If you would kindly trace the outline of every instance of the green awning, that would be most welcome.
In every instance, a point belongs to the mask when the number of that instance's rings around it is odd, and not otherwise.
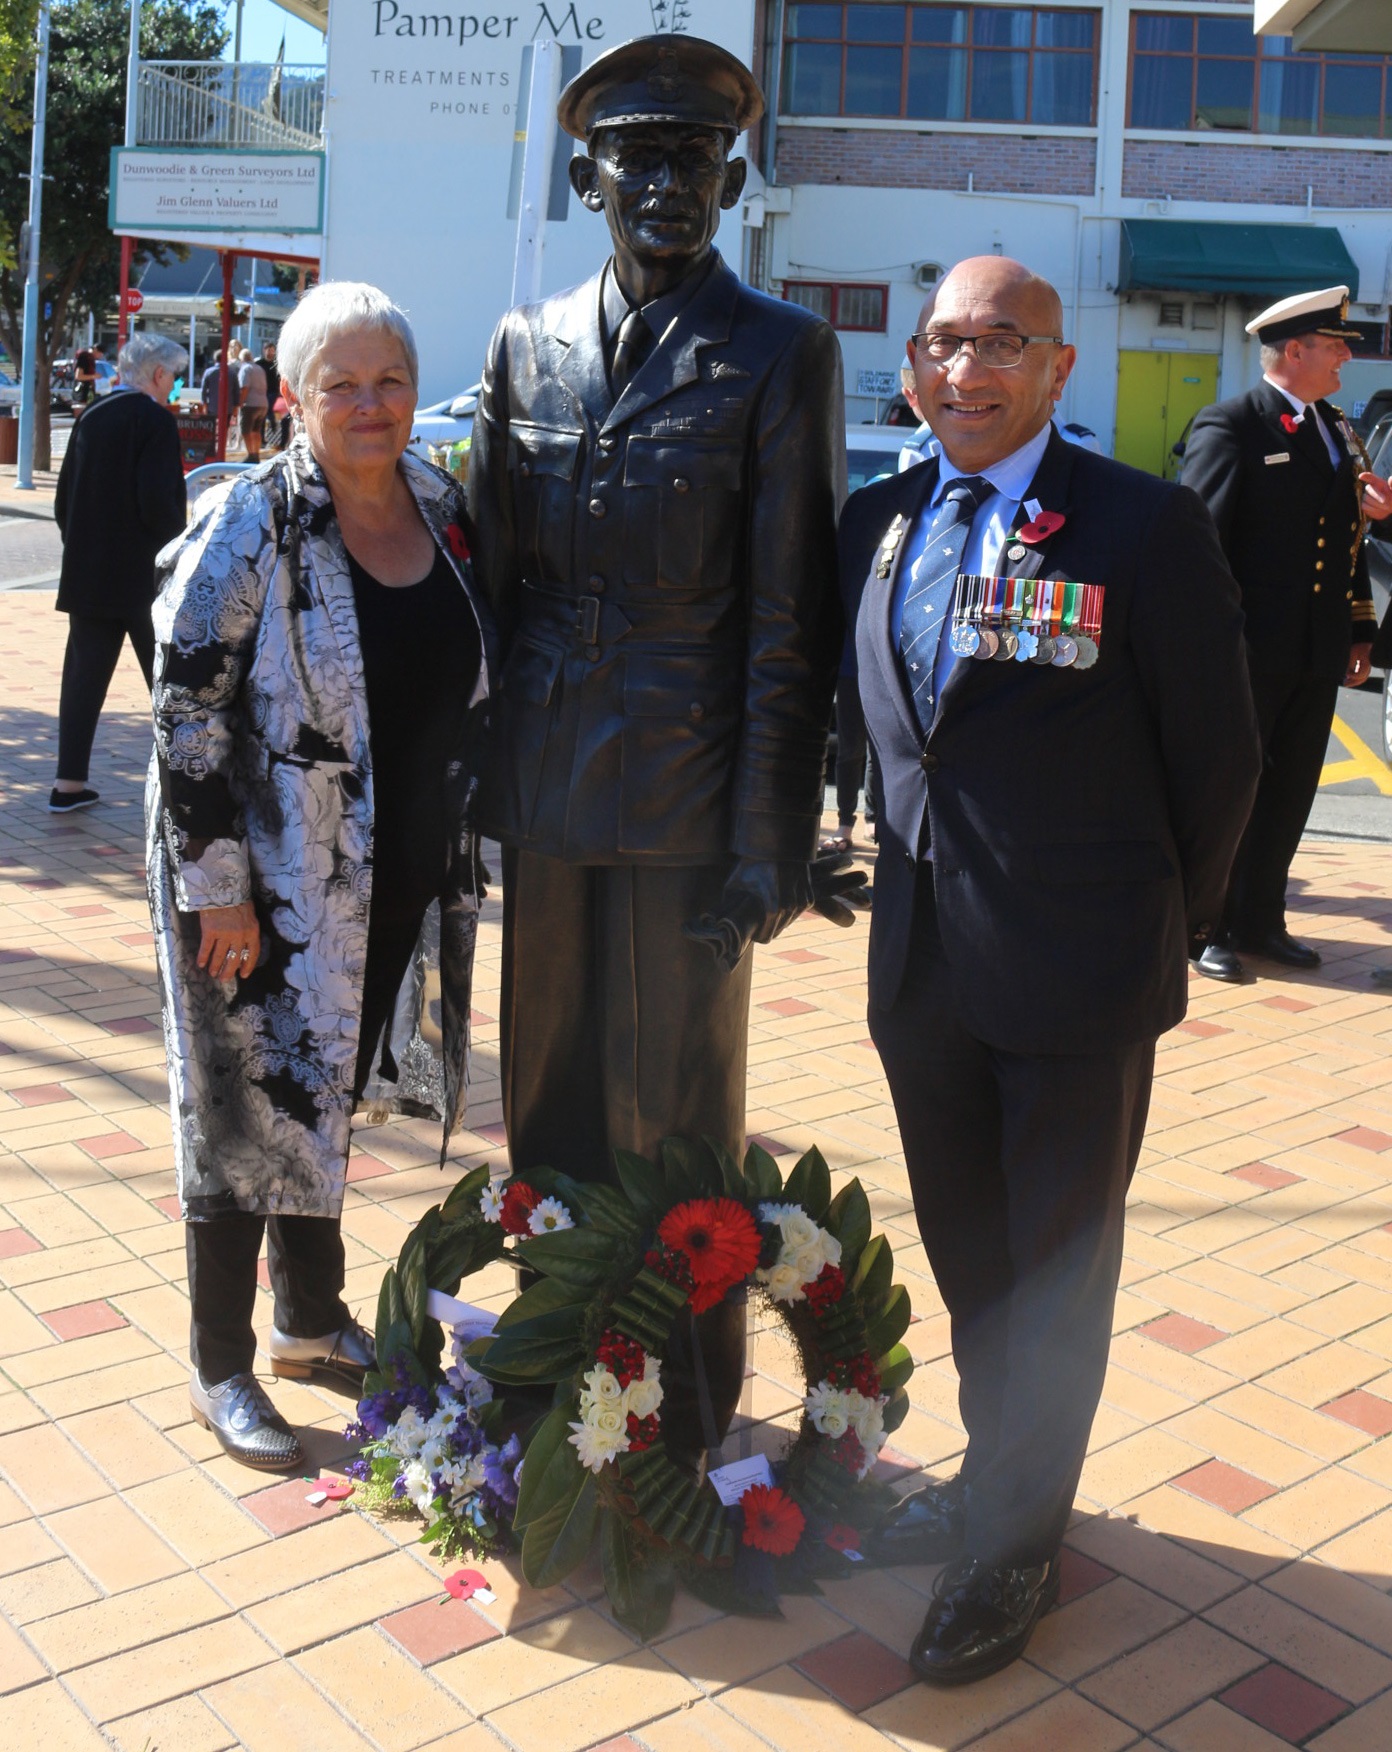
[[[1119,291],[1145,290],[1243,294],[1273,302],[1281,297],[1338,284],[1348,284],[1352,299],[1358,295],[1358,270],[1336,227],[1319,226],[1122,219]]]

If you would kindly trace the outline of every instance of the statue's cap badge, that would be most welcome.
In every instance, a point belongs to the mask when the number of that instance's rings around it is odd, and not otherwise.
[[[670,123],[717,129],[734,139],[764,114],[764,96],[749,70],[731,53],[713,42],[682,34],[661,34],[635,38],[604,53],[572,79],[561,94],[557,114],[562,127],[572,136],[588,141],[600,128]]]

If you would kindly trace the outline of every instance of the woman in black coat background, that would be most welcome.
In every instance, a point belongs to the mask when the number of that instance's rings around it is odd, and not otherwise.
[[[176,377],[187,368],[187,354],[173,342],[155,335],[137,334],[119,354],[120,386],[85,410],[73,429],[59,474],[54,512],[64,545],[57,609],[70,615],[61,691],[57,775],[48,810],[63,814],[95,804],[100,796],[87,785],[89,762],[99,716],[125,640],[128,636],[148,687],[152,679],[153,643],[151,608],[155,593],[155,558],[160,549],[185,528],[186,496],[176,420],[166,404]]]

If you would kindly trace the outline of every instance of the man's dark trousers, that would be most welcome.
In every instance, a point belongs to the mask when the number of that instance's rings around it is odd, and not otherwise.
[[[1224,926],[1236,941],[1259,940],[1285,928],[1286,880],[1317,793],[1338,698],[1339,682],[1316,673],[1265,673],[1252,668],[1250,678],[1264,754],[1263,770],[1250,818],[1235,860],[1225,909]]]
[[[959,1474],[967,1484],[966,1550],[993,1565],[1028,1566],[1053,1557],[1066,1529],[1105,1372],[1122,1252],[1125,1196],[1141,1147],[1151,1087],[1155,1045],[1148,1040],[1106,1053],[1051,1056],[1004,1052],[982,1043],[965,1026],[940,938],[930,865],[918,872],[905,978],[893,1005],[869,1012],[870,1029],[891,1088],[919,1227],[933,1272],[949,1313],[961,1415],[969,1441]]]

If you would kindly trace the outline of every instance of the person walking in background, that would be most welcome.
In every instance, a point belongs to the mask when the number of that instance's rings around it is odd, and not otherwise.
[[[1242,593],[1248,658],[1264,754],[1262,778],[1233,868],[1221,926],[1196,963],[1207,977],[1232,983],[1243,980],[1243,952],[1300,970],[1319,966],[1321,955],[1286,930],[1285,905],[1289,870],[1316,795],[1341,684],[1358,687],[1368,678],[1375,619],[1363,542],[1362,490],[1375,517],[1390,509],[1380,481],[1360,488],[1357,456],[1342,412],[1330,402],[1359,331],[1347,322],[1348,288],[1337,286],[1281,300],[1245,325],[1260,340],[1264,380],[1250,391],[1198,413],[1184,455],[1182,481],[1206,502]]]
[[[153,654],[151,606],[155,593],[155,560],[159,549],[185,527],[186,499],[177,424],[166,404],[176,376],[187,367],[187,355],[176,343],[155,335],[136,334],[119,355],[120,386],[88,407],[74,428],[61,466],[55,497],[55,518],[64,541],[57,609],[70,617],[61,687],[57,774],[47,808],[65,814],[97,803],[100,794],[88,786],[89,765],[97,724],[123,644],[128,637],[148,688],[151,682]]]
[[[95,399],[96,371],[94,353],[91,348],[85,347],[77,352],[74,361],[74,379],[73,402],[75,410],[79,410]]]
[[[238,389],[240,428],[247,461],[252,464],[260,460],[263,428],[269,407],[268,383],[265,369],[254,357],[249,348],[244,347],[240,350],[237,380]]]
[[[282,403],[281,376],[277,360],[277,343],[273,341],[264,342],[260,365],[265,375],[267,394],[267,410],[263,428],[263,441],[273,449],[284,449],[289,442],[290,418]]]
[[[227,398],[227,413],[230,426],[237,409],[240,390],[237,365],[226,366],[222,354],[216,353],[211,364],[206,368],[201,379],[200,392],[205,410],[216,418],[220,391],[219,385],[222,374],[226,368],[228,381]],[[234,359],[240,352],[235,343],[230,343],[228,350],[228,359]]]
[[[869,949],[869,1025],[894,1101],[919,1230],[948,1313],[967,1446],[958,1475],[908,1496],[866,1543],[879,1561],[945,1564],[910,1656],[919,1677],[943,1686],[983,1678],[1016,1658],[1059,1591],[1059,1555],[1105,1374],[1123,1244],[1125,1195],[1142,1145],[1157,1037],[1184,1016],[1190,946],[1218,919],[1230,861],[1256,782],[1259,749],[1243,654],[1238,594],[1207,514],[1195,495],[1065,442],[1050,423],[1074,360],[1056,290],[1016,261],[989,255],[959,263],[928,302],[909,346],[921,407],[941,442],[941,457],[863,488],[848,501],[839,532],[842,572],[865,581],[857,628],[860,692],[879,773],[878,857]]]

